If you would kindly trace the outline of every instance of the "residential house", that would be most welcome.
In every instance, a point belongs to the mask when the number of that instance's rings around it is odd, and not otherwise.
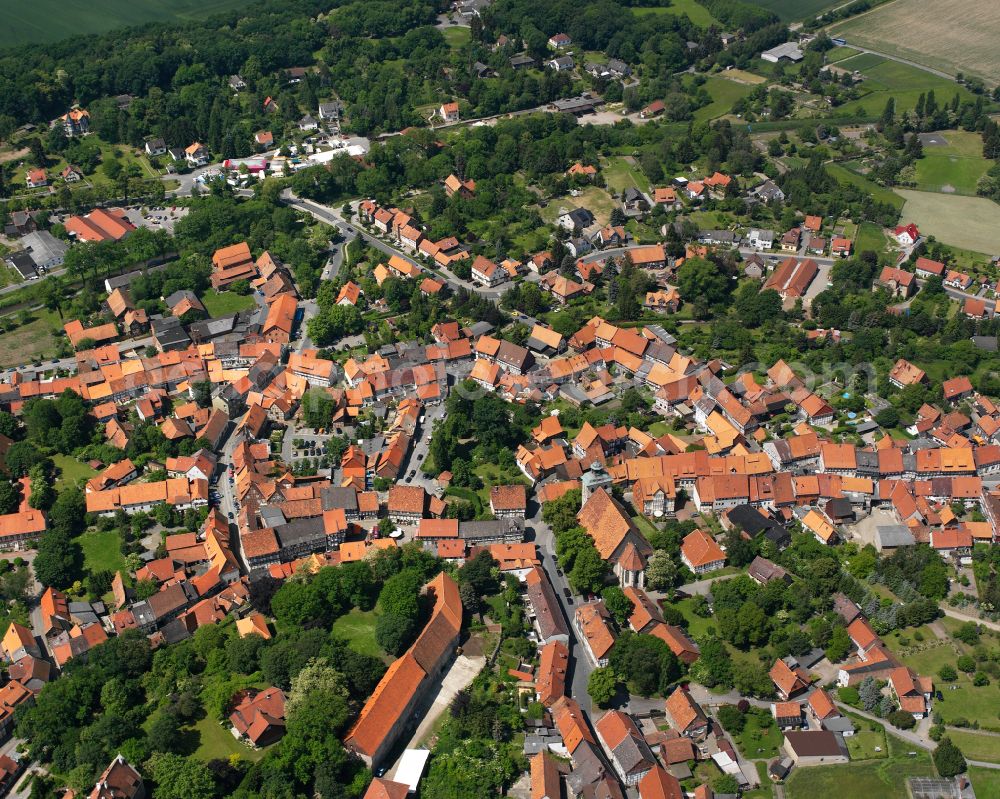
[[[88,795],[88,799],[144,799],[146,793],[141,774],[119,753],[100,775],[94,787]]]
[[[914,266],[917,277],[925,279],[933,277],[938,277],[945,278],[946,267],[944,263],[921,256],[917,258]]]
[[[198,142],[194,142],[185,149],[185,158],[189,167],[194,168],[204,166],[208,163],[210,155],[208,150],[205,146]]]
[[[26,175],[26,184],[28,188],[40,188],[48,185],[48,177],[46,169],[36,168],[34,169],[29,169]]]
[[[631,717],[620,711],[612,710],[603,715],[595,724],[597,735],[619,777],[626,786],[636,786],[658,763],[642,734]]]
[[[911,223],[905,225],[897,226],[894,231],[894,237],[901,246],[908,247],[914,245],[920,237],[919,230],[915,224]]]
[[[891,384],[901,389],[907,386],[926,382],[926,373],[905,359],[900,358],[890,371],[888,376]]]
[[[556,223],[559,227],[572,233],[588,228],[595,223],[595,217],[587,208],[575,208],[567,211],[562,211],[557,218]]]
[[[495,518],[518,518],[523,520],[526,514],[527,506],[527,494],[524,485],[507,485],[505,486],[493,486],[490,490],[490,509]]]
[[[726,558],[725,553],[722,549],[708,533],[699,529],[693,531],[684,538],[681,547],[681,560],[696,575],[707,573],[724,567]]]
[[[703,710],[687,691],[677,686],[666,700],[665,705],[666,719],[673,730],[683,737],[699,740],[703,739],[708,733],[710,728],[710,722]]]
[[[270,687],[260,691],[249,689],[237,695],[238,701],[229,717],[234,736],[247,742],[255,748],[271,744],[283,736],[285,730],[286,702],[285,694],[278,688]]]
[[[911,296],[916,291],[916,277],[913,273],[895,267],[885,266],[879,276],[873,283],[873,290],[884,289],[894,296],[905,299]]]
[[[589,660],[597,667],[604,667],[608,665],[608,660],[615,643],[616,637],[611,622],[611,616],[602,600],[578,606],[574,614],[574,624],[579,634],[578,638],[581,642]]]
[[[809,674],[796,664],[793,669],[785,660],[777,659],[771,669],[769,674],[778,694],[784,702],[809,688]]]

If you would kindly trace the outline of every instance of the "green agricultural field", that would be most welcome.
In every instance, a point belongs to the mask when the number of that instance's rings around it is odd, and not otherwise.
[[[385,654],[376,642],[374,635],[376,616],[374,611],[362,611],[354,607],[350,612],[342,616],[335,621],[331,631],[336,635],[347,640],[350,647],[359,653],[385,659]]]
[[[125,562],[121,549],[122,542],[120,534],[114,531],[99,531],[86,532],[74,539],[83,549],[85,571],[92,573],[98,571],[125,571]]]
[[[889,97],[894,98],[897,113],[914,108],[920,95],[934,89],[938,103],[950,102],[956,92],[962,100],[972,99],[972,95],[964,87],[958,86],[954,82],[913,66],[889,60],[875,54],[862,54],[838,62],[839,67],[862,72],[865,77],[860,87],[865,94],[857,100],[845,103],[843,107],[850,115],[863,116],[877,116],[881,114]]]
[[[985,198],[943,194],[902,189],[896,191],[906,200],[903,212],[903,220],[916,223],[924,235],[933,235],[943,243],[989,255],[1000,253],[1000,206]]]
[[[214,318],[226,316],[252,307],[255,301],[252,295],[241,295],[231,291],[217,292],[211,289],[205,292],[200,298],[210,316]]]
[[[996,45],[997,38],[1000,34],[1000,4],[980,0],[934,0],[932,13],[928,13],[928,0],[894,0],[873,10],[832,26],[829,35],[843,37],[851,44],[872,49],[919,63],[949,74],[964,72],[995,82],[1000,66]]]
[[[713,76],[706,80],[705,87],[712,99],[711,103],[695,111],[694,116],[695,121],[703,121],[713,119],[730,113],[733,105],[737,100],[747,96],[753,91],[753,86],[733,81],[723,77]]]
[[[55,485],[56,489],[60,491],[67,487],[75,485],[82,479],[86,480],[96,475],[96,471],[87,464],[71,456],[60,454],[55,454],[52,459],[60,473]]]
[[[947,734],[968,759],[992,763],[1000,763],[1000,736],[954,729],[948,729]]]
[[[632,12],[638,16],[643,16],[657,14],[664,14],[687,15],[691,22],[701,27],[706,27],[719,24],[705,7],[699,4],[694,0],[674,0],[669,7],[653,7],[633,8]]]
[[[783,22],[813,19],[829,9],[842,4],[836,0],[750,0],[750,4],[759,6],[772,11],[780,17]]]
[[[245,7],[245,3],[237,0],[104,0],[36,0],[30,3],[8,3],[4,9],[4,23],[0,28],[0,48],[31,43],[56,41],[80,34],[99,33],[122,27],[140,25],[151,22],[196,20],[208,17],[216,13]]]
[[[837,63],[858,54],[860,51],[854,48],[847,46],[844,46],[835,48],[827,52],[827,63]]]
[[[994,163],[982,156],[982,138],[977,134],[964,131],[945,131],[934,135],[947,141],[946,145],[929,144],[924,146],[924,157],[916,161],[917,188],[923,191],[953,193],[975,196],[978,181]]]

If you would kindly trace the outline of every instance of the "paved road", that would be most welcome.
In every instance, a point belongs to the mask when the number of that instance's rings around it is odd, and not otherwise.
[[[984,626],[995,631],[1000,631],[1000,624],[987,620],[978,618],[978,617],[947,606],[942,606],[942,610],[945,615],[963,621],[971,621]]]
[[[214,170],[218,171],[222,169],[222,163],[210,164],[182,174],[167,174],[161,176],[161,180],[165,181],[176,180],[179,184],[178,188],[166,192],[166,197],[178,197],[191,196],[193,187],[198,179],[207,173]]]
[[[419,262],[410,254],[368,233],[358,226],[345,220],[338,209],[309,200],[297,198],[287,188],[282,194],[282,200],[287,204],[299,210],[309,213],[316,218],[337,228],[346,239],[360,238],[366,245],[371,246],[389,256],[395,255],[414,265],[428,276],[439,279],[444,278],[453,291],[461,288],[478,293],[489,299],[496,301],[510,286],[506,284],[492,288],[483,287],[460,278],[450,271],[443,268],[438,271],[430,269]]]
[[[710,593],[711,585],[717,581],[731,579],[743,573],[739,572],[712,577],[702,580],[693,582],[680,586],[677,591],[682,592],[690,596],[701,595],[706,596]],[[655,596],[660,599],[664,594],[656,592],[649,592],[651,596]]]
[[[566,591],[571,590],[566,577],[554,560],[555,548],[555,539],[551,529],[541,518],[541,511],[539,507],[533,516],[526,520],[526,526],[533,528],[535,532],[535,542],[537,546],[542,567],[546,573],[558,599],[570,631],[569,644],[572,675],[569,694],[578,701],[584,713],[589,717],[592,711],[592,705],[587,689],[590,674],[594,668],[577,638],[572,622],[575,609],[581,600],[577,595],[571,603],[566,596]]]

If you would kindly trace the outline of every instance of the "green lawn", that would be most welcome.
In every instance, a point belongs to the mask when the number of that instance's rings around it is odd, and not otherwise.
[[[903,662],[912,668],[920,674],[929,675],[935,675],[942,666],[947,664],[954,666],[958,656],[949,644],[941,644],[936,646],[932,646],[922,651],[907,654],[902,657]],[[959,644],[959,648],[965,649]]]
[[[940,715],[946,725],[960,719],[976,722],[984,729],[1000,731],[1000,693],[995,684],[977,687],[973,685],[971,677],[963,672],[958,672],[958,679],[953,683],[944,683],[937,680],[937,673],[944,664],[954,666],[959,656],[952,644],[962,653],[969,652],[969,647],[957,641],[901,656],[901,661],[921,675],[934,677],[937,689],[941,691],[943,700],[933,702],[933,712]]]
[[[953,729],[948,729],[947,734],[955,745],[960,749],[967,759],[975,760],[992,763],[1000,763],[1000,736]]]
[[[118,531],[92,531],[84,533],[74,540],[82,547],[84,555],[84,565],[87,572],[125,570],[125,562],[121,550],[122,541]]]
[[[652,535],[658,532],[657,528],[654,525],[649,519],[642,515],[638,515],[632,518],[633,523],[637,526],[641,533],[648,539]]]
[[[880,226],[874,223],[868,222],[862,222],[859,228],[854,250],[858,253],[868,250],[878,253],[884,252],[888,241]]]
[[[856,731],[855,735],[844,738],[852,761],[879,759],[884,759],[888,757],[888,751],[885,728],[881,725],[855,715],[850,715],[851,720],[855,723]]]
[[[198,735],[199,743],[193,756],[203,761],[209,761],[215,759],[227,760],[234,755],[250,761],[256,761],[262,758],[266,752],[266,748],[255,750],[243,744],[235,739],[228,728],[224,727],[214,719],[207,716],[193,725],[193,731]]]
[[[978,796],[987,797],[993,797],[1000,796],[1000,770],[996,770],[973,766],[969,768],[968,772],[973,788]]]
[[[578,196],[565,196],[556,198],[549,201],[545,208],[539,210],[542,219],[550,224],[554,224],[561,212],[577,208],[585,208],[592,212],[598,224],[607,226],[612,210],[619,204],[602,187],[590,186],[582,190]],[[641,172],[635,170],[641,177]]]
[[[908,799],[906,778],[913,776],[934,777],[935,773],[929,753],[921,749],[912,757],[908,755],[909,747],[899,739],[888,736],[890,750],[888,759],[859,761],[846,764],[807,767],[794,769],[785,786],[785,796],[789,799],[826,799],[830,797],[870,797],[874,799]]]
[[[67,487],[77,485],[80,480],[88,480],[98,473],[87,464],[71,456],[60,454],[52,455],[53,461],[60,473],[55,485],[56,489],[60,491]]]
[[[354,607],[350,612],[334,621],[332,632],[348,641],[350,647],[359,653],[385,659],[385,654],[376,642],[374,634],[376,615],[374,611],[362,611]]]
[[[471,37],[471,28],[463,26],[449,26],[442,31],[444,37],[452,49],[459,49],[470,41]]]
[[[736,743],[743,756],[749,759],[770,759],[776,757],[783,740],[783,735],[768,712],[763,710],[761,716],[755,713],[746,713],[744,728],[736,738]]]
[[[958,680],[952,684],[941,683],[936,686],[942,692],[943,700],[933,702],[933,712],[940,715],[947,725],[955,720],[964,718],[971,722],[976,721],[981,728],[1000,732],[1000,693],[995,682],[988,686],[974,687],[967,675],[960,673]],[[951,685],[958,686],[955,690],[951,690]]]
[[[928,145],[924,147],[924,156],[915,163],[916,170],[917,188],[924,191],[955,193],[975,196],[978,181],[994,163],[982,156],[982,140],[978,134],[965,131],[946,131],[940,134],[947,140],[947,145]]]
[[[27,312],[25,325],[20,323],[20,311],[7,317],[18,321],[17,327],[7,332],[0,333],[0,366],[22,365],[37,358],[43,359],[52,357],[56,351],[56,338],[63,335],[61,328],[63,324],[56,313],[45,310]]]
[[[252,307],[256,303],[252,295],[241,295],[230,291],[218,292],[214,290],[207,290],[200,298],[210,316],[214,318],[226,316]]]
[[[711,103],[695,111],[694,116],[695,121],[704,121],[716,118],[730,113],[733,105],[737,100],[747,96],[753,91],[754,87],[750,85],[735,82],[724,77],[714,76],[706,80],[705,87],[712,99]]]
[[[673,607],[677,608],[684,616],[688,623],[688,633],[693,638],[699,638],[707,634],[708,628],[716,626],[712,618],[704,618],[695,614],[692,609],[694,600],[690,598],[672,603]]]
[[[650,185],[648,179],[638,166],[627,161],[625,157],[611,157],[601,167],[606,184],[611,189],[619,194],[629,187],[636,187],[645,192],[650,192]]]
[[[28,43],[51,42],[83,34],[103,32],[118,28],[158,21],[180,21],[202,19],[219,12],[245,7],[245,3],[238,0],[144,0],[138,3],[131,0],[98,0],[88,3],[77,0],[37,0],[30,3],[9,3],[5,9],[4,25],[0,27],[0,47],[14,46]]]

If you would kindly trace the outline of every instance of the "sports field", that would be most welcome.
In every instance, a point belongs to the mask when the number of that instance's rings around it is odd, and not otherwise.
[[[925,156],[916,162],[917,188],[924,191],[965,194],[975,196],[978,181],[994,163],[982,156],[982,139],[978,134],[965,131],[944,131],[921,135]]]
[[[1000,74],[1000,53],[996,45],[1000,35],[1000,4],[989,0],[894,0],[871,11],[831,27],[830,34],[845,38],[849,43],[910,60],[952,74],[959,72],[978,76],[995,85]]]
[[[113,29],[152,22],[203,19],[215,13],[245,6],[241,0],[33,0],[33,2],[16,2],[4,3],[3,25],[0,25],[0,47],[4,47],[32,43],[57,41],[74,35],[105,32]]]
[[[906,201],[901,218],[904,223],[915,222],[923,235],[933,235],[939,240],[947,244],[990,255],[1000,253],[1000,206],[985,198],[925,192],[906,189],[895,189]]]

